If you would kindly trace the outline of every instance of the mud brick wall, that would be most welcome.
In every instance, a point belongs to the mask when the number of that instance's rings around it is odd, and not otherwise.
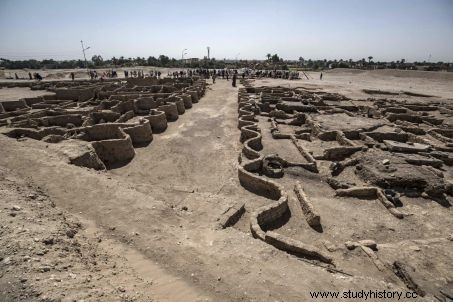
[[[23,109],[28,108],[27,104],[26,103],[22,98],[21,100],[13,101],[4,101],[0,102],[0,104],[3,108],[3,111],[0,111],[1,112],[6,112],[15,111],[19,109]]]
[[[151,110],[150,115],[146,116],[145,118],[149,120],[151,127],[153,132],[158,133],[165,131],[167,127],[167,120],[165,112],[158,110]]]

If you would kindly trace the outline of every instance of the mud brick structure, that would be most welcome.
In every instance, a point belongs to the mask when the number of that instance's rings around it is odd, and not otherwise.
[[[145,146],[153,141],[153,133],[160,133],[166,130],[169,122],[174,121],[202,97],[205,93],[206,85],[204,80],[196,78],[163,79],[149,78],[131,78],[126,81],[86,82],[51,82],[32,84],[32,89],[44,89],[54,93],[43,97],[25,98],[15,101],[0,101],[0,119],[1,133],[13,138],[27,137],[64,146],[65,154],[70,154],[69,163],[96,169],[102,169],[125,164],[135,156],[135,148]],[[73,139],[87,142],[88,144],[73,144]]]
[[[241,185],[249,191],[269,199],[266,205],[255,208],[236,206],[227,211],[222,218],[224,228],[241,220],[240,215],[249,219],[250,231],[254,237],[295,256],[324,263],[329,267],[341,265],[342,257],[335,253],[337,248],[329,241],[318,241],[313,233],[323,234],[325,225],[332,229],[331,221],[326,220],[323,213],[331,213],[335,205],[362,202],[364,209],[371,207],[366,203],[373,203],[373,212],[363,212],[364,216],[379,215],[389,215],[386,219],[404,221],[410,214],[401,197],[430,199],[446,208],[450,207],[450,198],[453,194],[452,185],[445,173],[451,174],[453,133],[450,105],[442,103],[428,105],[399,101],[371,99],[366,102],[354,102],[339,94],[312,91],[301,88],[271,87],[253,87],[248,80],[243,80],[238,96],[238,125],[242,149],[239,155],[238,176]],[[354,243],[352,238],[344,237],[348,251],[358,245],[382,276],[398,282],[407,282],[408,277],[392,271],[391,266],[384,263],[379,257],[378,242],[369,238],[363,238]],[[305,230],[291,233],[292,227],[305,225]],[[299,211],[304,218],[302,222],[293,218]]]

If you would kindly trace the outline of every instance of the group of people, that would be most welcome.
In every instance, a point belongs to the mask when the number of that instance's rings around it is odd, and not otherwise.
[[[175,71],[169,71],[166,77],[173,78],[182,78],[196,76],[206,79],[212,79],[213,84],[219,78],[226,79],[228,82],[231,76],[233,87],[236,87],[236,82],[239,75],[242,79],[249,78],[276,78],[293,80],[294,79],[299,79],[299,72],[295,72],[284,70],[258,70],[245,68],[239,71],[236,69],[217,69],[198,68],[194,69],[191,69]],[[144,78],[145,74],[143,70],[131,70],[133,71],[124,70],[124,77],[127,78],[131,77],[134,78]],[[113,69],[112,70],[104,71],[100,77],[101,81],[107,78],[117,78],[118,76],[117,72]],[[150,70],[149,74],[145,76],[160,78],[162,74],[160,70]],[[42,76],[38,73],[33,73],[29,72],[28,74],[30,80],[42,80]],[[90,70],[88,73],[91,80],[97,80],[99,77],[97,70]],[[70,77],[74,82],[75,76],[75,72],[70,72]],[[20,79],[17,73],[15,73],[15,79]],[[321,72],[320,77],[321,81],[323,76]]]
[[[291,80],[300,78],[299,72],[294,71],[282,70],[253,70],[248,72],[252,75],[257,78],[274,78],[287,79]]]
[[[207,70],[206,74],[205,72],[206,78],[210,78],[211,76],[213,84],[215,83],[217,77],[224,79],[228,80],[229,82],[230,74],[232,74],[232,86],[236,88],[236,83],[238,75],[238,71],[236,70],[222,69],[218,69],[220,70],[212,69],[214,70]],[[243,73],[242,78],[246,77]]]
[[[283,70],[257,70],[244,68],[240,72],[236,69],[230,70],[232,69],[195,69],[193,74],[199,75],[205,78],[211,78],[215,74],[217,78],[221,77],[228,80],[230,76],[236,74],[237,77],[240,76],[244,79],[245,78],[277,78],[293,80],[294,79],[299,79],[299,72],[295,72]]]
[[[36,72],[32,74],[33,73],[29,72],[28,73],[29,80],[36,80],[41,81],[43,78],[40,74]],[[24,79],[26,78],[20,78],[16,72],[15,75],[14,73],[16,81],[17,80]]]
[[[144,78],[145,76],[143,70],[131,70],[133,71],[124,70],[124,77],[127,78],[131,77],[140,78]],[[150,76],[154,76],[152,74],[155,72],[151,71],[150,73]],[[159,73],[159,78],[160,76],[160,71]],[[157,77],[157,72],[156,75]]]
[[[300,78],[299,72],[283,70],[257,70],[245,68],[239,71],[236,69],[195,69],[193,74],[199,75],[206,79],[212,78],[213,83],[215,83],[216,78],[220,78],[229,80],[230,77],[235,77],[235,81],[239,76],[243,79],[248,78],[274,78],[286,79],[291,80]]]
[[[91,70],[90,69],[89,74],[91,80],[99,78],[98,77],[98,75],[96,70]]]
[[[192,72],[189,76],[189,71],[185,72],[187,71],[180,70],[182,71],[175,71],[173,72],[169,71],[167,75],[167,77],[172,78],[179,78],[190,77],[192,76]]]
[[[95,70],[90,70],[88,73],[91,80],[97,80],[99,77],[101,81],[105,79],[106,78],[117,78],[118,76],[116,70],[112,69],[113,70],[104,71],[101,76],[99,76],[97,71]],[[72,71],[70,75],[72,79],[73,81],[75,76],[75,75]]]

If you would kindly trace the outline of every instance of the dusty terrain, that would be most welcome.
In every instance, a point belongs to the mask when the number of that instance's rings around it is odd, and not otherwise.
[[[71,100],[51,99],[55,91],[8,88],[0,89],[0,101],[15,101],[29,97],[28,103],[3,114],[8,123],[0,127],[0,204],[0,301],[309,301],[313,291],[414,291],[413,284],[421,288],[419,301],[448,301],[453,282],[452,202],[448,185],[452,171],[447,157],[433,158],[422,165],[413,165],[389,151],[380,137],[381,133],[401,133],[394,128],[405,127],[404,132],[418,128],[425,132],[419,135],[451,156],[449,132],[429,132],[433,127],[449,130],[453,81],[451,75],[431,73],[349,72],[331,71],[319,81],[319,73],[309,73],[314,78],[295,81],[253,79],[233,88],[230,81],[220,79],[205,88],[196,83],[200,98],[182,113],[181,101],[196,88],[181,84],[183,91],[169,89],[178,95],[175,100],[161,91],[149,104],[144,99],[157,93],[151,89],[138,92],[126,86],[113,93],[118,86],[95,93],[97,98],[112,100],[101,105],[89,98]],[[405,187],[399,191],[402,205],[394,206],[371,196],[374,189],[359,197],[342,190],[370,186],[387,189],[381,182],[381,165],[387,166],[397,168],[389,179],[423,175],[428,180],[411,196]],[[281,196],[266,196],[269,190],[260,191],[246,182],[257,176],[276,183],[288,195],[286,211],[267,224],[258,222],[258,229],[250,228],[255,214],[265,207],[284,203]],[[246,180],[237,175],[255,153],[261,156],[276,154],[288,162],[297,163],[283,168],[283,177],[271,177],[256,171]],[[292,110],[274,117],[260,107],[263,98],[278,99],[289,92],[300,104],[317,108],[318,112],[297,117]],[[400,124],[378,115],[392,107],[401,108],[406,100],[411,104],[434,104],[435,110],[412,107],[411,112],[427,112],[416,125]],[[311,226],[294,190],[298,181],[322,222]],[[158,134],[150,116],[178,107],[177,120],[170,120],[171,114],[165,112],[169,126]],[[114,162],[126,153],[110,154],[100,146],[117,138],[133,155]],[[332,163],[345,164],[345,160],[355,160],[377,180],[355,172],[356,162],[332,173]],[[305,251],[292,252],[271,240],[274,233],[290,238],[291,248],[304,246]],[[325,150],[345,146],[350,154],[341,158],[325,156]],[[251,150],[244,155],[244,147],[256,133],[261,133],[261,146],[250,144]],[[115,131],[109,128],[108,137],[96,137],[94,132],[110,125],[114,116]],[[143,99],[143,104],[135,102],[132,118],[124,106],[135,92],[131,99]],[[320,133],[335,132],[334,138],[324,139],[311,128],[316,124],[322,128]],[[239,120],[250,115],[250,132],[245,131]],[[375,142],[354,136],[356,131],[370,133]],[[59,113],[72,122],[55,126]],[[324,104],[314,100],[302,102],[319,92]],[[280,164],[270,160],[272,171],[279,173]],[[395,268],[395,261],[407,269],[407,275]],[[329,178],[344,186],[334,189]],[[262,240],[255,230],[271,238]],[[287,89],[301,87],[295,95]],[[410,276],[413,282],[403,282],[404,276]],[[325,92],[340,94],[331,99]],[[281,137],[274,137],[276,124]],[[442,127],[432,125],[442,118]],[[149,139],[143,144],[138,144],[147,134]],[[418,146],[411,142],[404,147]],[[411,95],[406,92],[433,96]],[[293,105],[290,99],[284,107]]]

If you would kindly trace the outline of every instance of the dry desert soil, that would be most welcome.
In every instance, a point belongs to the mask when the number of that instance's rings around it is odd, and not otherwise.
[[[309,292],[330,291],[416,291],[420,294],[413,301],[451,301],[453,293],[453,215],[450,197],[444,194],[446,204],[429,198],[401,196],[404,219],[395,218],[377,200],[339,197],[322,176],[332,162],[319,158],[317,174],[299,167],[285,168],[285,177],[274,180],[288,192],[290,214],[264,229],[269,235],[273,232],[312,245],[324,255],[333,258],[333,263],[288,252],[253,236],[250,224],[254,211],[275,201],[242,185],[238,177],[239,157],[244,147],[238,120],[240,93],[245,98],[260,98],[260,91],[243,87],[279,87],[285,91],[299,87],[306,92],[340,94],[353,106],[369,105],[381,98],[428,104],[442,102],[447,108],[453,100],[453,74],[428,72],[333,70],[325,73],[322,82],[316,72],[309,73],[310,78],[293,81],[277,79],[252,79],[232,87],[231,82],[218,78],[215,84],[208,80],[205,95],[175,121],[169,122],[166,131],[153,135],[152,143],[135,148],[135,156],[128,163],[97,170],[69,164],[57,144],[24,136],[14,137],[0,134],[0,301],[314,301]],[[287,160],[307,162],[288,139],[276,139],[271,136],[269,116],[256,114],[255,121],[262,135],[262,154],[277,154]],[[325,127],[346,132],[350,129],[369,127],[370,121],[335,111],[329,118],[312,117]],[[309,227],[292,188],[298,180],[321,216],[322,230]],[[0,102],[53,94],[49,91],[15,87],[0,89]],[[316,158],[323,148],[335,146],[333,141],[298,140]],[[239,205],[244,206],[243,214],[229,228],[221,225],[224,215]],[[350,166],[338,177],[338,181],[362,183]],[[377,148],[376,155],[367,151],[358,161],[367,157],[399,162],[392,156]],[[361,245],[350,251],[345,242],[377,241],[377,252]],[[446,184],[452,178],[450,168],[444,165],[438,170]],[[395,269],[395,261],[401,261],[409,272],[401,277]],[[281,132],[295,130],[293,125],[277,120]],[[382,92],[371,95],[365,90]],[[379,125],[391,128],[394,124]]]

